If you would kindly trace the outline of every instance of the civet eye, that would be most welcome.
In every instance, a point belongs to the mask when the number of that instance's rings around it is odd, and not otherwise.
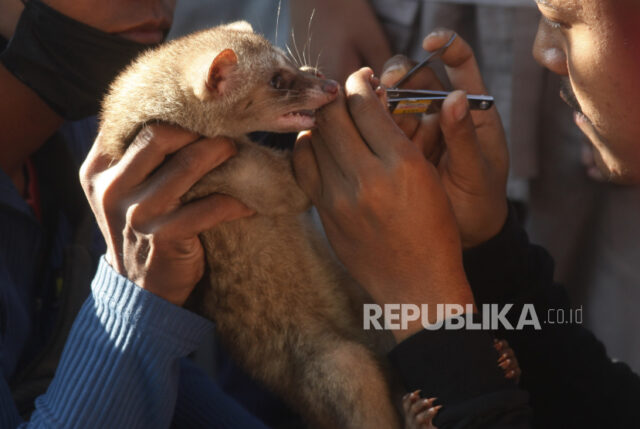
[[[273,88],[278,89],[282,89],[284,85],[284,81],[283,77],[279,74],[275,74],[277,75],[274,75],[270,82],[270,84]]]

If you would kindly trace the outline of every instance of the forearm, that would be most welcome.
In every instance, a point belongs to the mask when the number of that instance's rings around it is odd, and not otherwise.
[[[351,0],[347,1],[337,0],[296,0],[290,2],[291,21],[296,41],[300,49],[308,47],[304,42],[309,41],[313,33],[317,35],[310,40],[330,41],[323,34],[339,31],[344,31],[345,29],[335,27],[330,24],[341,17],[358,18],[350,23],[357,26],[358,30],[364,30],[364,35],[356,32],[343,32],[345,38],[344,42],[365,41],[365,39],[360,40],[359,36],[367,36],[372,45],[376,44],[379,49],[385,48],[389,49],[386,39],[381,40],[380,26],[374,11],[368,0]],[[308,49],[327,50],[325,55],[330,56],[332,51],[339,51],[341,46],[315,46],[311,45]]]
[[[237,402],[223,391],[217,384],[192,362],[188,359],[182,359],[180,363],[180,377],[177,400],[172,425],[179,428],[203,428],[234,429],[238,428],[249,429],[266,429],[266,427],[259,419],[252,415]]]
[[[486,303],[493,304],[513,303],[517,301],[522,302],[529,300],[539,291],[541,286],[548,287],[553,284],[553,261],[544,249],[530,243],[526,232],[520,225],[514,210],[510,208],[506,221],[501,230],[495,237],[480,245],[464,252],[463,261],[466,274],[478,305]]]
[[[124,427],[169,427],[174,410],[178,386],[179,359],[196,349],[204,334],[212,328],[210,322],[188,311],[173,305],[138,287],[115,272],[103,259],[92,285],[92,293],[81,310],[70,333],[55,376],[47,392],[36,400],[36,408],[28,425],[50,425],[62,422],[74,422],[74,426],[99,428]]]
[[[344,83],[349,74],[364,66],[370,66],[377,73],[381,72],[383,64],[392,54],[389,42],[372,6],[368,0],[298,0],[290,2],[292,39],[289,44],[294,55],[303,56],[302,61],[317,67],[328,77]]]

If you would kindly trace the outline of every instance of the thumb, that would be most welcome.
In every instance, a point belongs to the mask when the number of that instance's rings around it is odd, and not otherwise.
[[[440,125],[443,135],[448,155],[448,168],[450,173],[460,179],[475,180],[482,171],[484,161],[479,147],[474,124],[469,109],[466,92],[457,90],[451,93],[443,103],[440,119]]]
[[[386,61],[383,66],[380,78],[382,84],[388,87],[392,87],[410,70],[413,65],[407,57],[403,55],[396,55]]]

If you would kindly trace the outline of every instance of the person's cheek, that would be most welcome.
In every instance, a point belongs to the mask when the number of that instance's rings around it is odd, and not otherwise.
[[[616,109],[616,97],[614,93],[615,80],[611,78],[611,50],[612,44],[607,38],[605,33],[596,30],[589,26],[582,25],[571,28],[567,42],[567,65],[572,88],[583,112],[594,126],[601,133],[608,128],[608,124],[611,119],[609,113]]]
[[[640,139],[640,124],[637,120],[640,115],[640,51],[640,28],[637,24],[639,20],[631,14],[631,9],[621,7],[618,11],[624,10],[625,14],[613,17],[608,11],[602,11],[600,22],[587,26],[574,26],[569,32],[567,43],[567,62],[572,88],[588,122],[578,120],[578,126],[589,137],[597,151],[602,171],[614,181],[620,183],[632,183],[640,181],[640,147],[637,143]],[[628,2],[620,0],[620,4]],[[616,25],[610,26],[613,21]]]
[[[636,0],[619,0],[611,4],[613,19],[619,29],[625,42],[628,54],[634,59],[637,66],[640,66],[640,27],[638,24],[640,21],[640,3]]]

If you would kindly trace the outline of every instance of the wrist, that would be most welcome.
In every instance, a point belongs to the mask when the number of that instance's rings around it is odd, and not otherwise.
[[[166,274],[160,275],[158,273],[152,274],[149,270],[133,271],[127,270],[124,265],[119,263],[118,259],[113,257],[109,250],[105,256],[105,260],[113,269],[113,270],[139,287],[168,302],[181,308],[187,300],[194,288],[196,284],[181,287],[174,286],[184,280],[183,278],[178,279]]]
[[[172,289],[168,290],[162,287],[154,287],[153,285],[145,284],[143,282],[142,288],[163,299],[181,308],[185,303],[193,290],[192,287],[177,289]]]
[[[399,343],[419,332],[427,328],[429,325],[442,329],[441,324],[446,320],[454,316],[458,317],[478,312],[474,302],[473,297],[469,292],[469,295],[462,295],[455,297],[450,296],[440,301],[416,305],[420,310],[420,317],[415,320],[400,321],[400,328],[391,330],[395,340]]]
[[[370,292],[376,303],[381,306],[383,316],[388,320],[393,336],[399,342],[424,329],[425,324],[435,325],[452,316],[451,311],[463,314],[477,311],[473,295],[469,284],[463,272],[460,272],[441,280],[425,277],[423,281],[412,282],[411,284],[389,283]],[[393,316],[389,317],[392,312]]]
[[[212,326],[210,321],[192,312],[174,305],[156,294],[151,293],[118,272],[102,258],[91,286],[93,297],[99,305],[96,311],[109,313],[142,334],[147,335],[159,335],[164,339],[186,348],[186,354],[196,349],[206,332],[210,331]]]
[[[477,226],[474,230],[467,234],[463,233],[461,235],[461,243],[464,250],[467,250],[478,246],[490,240],[494,237],[498,235],[505,225],[508,215],[508,203],[505,197],[498,206],[497,205],[491,209],[490,214],[486,216],[487,221]]]

